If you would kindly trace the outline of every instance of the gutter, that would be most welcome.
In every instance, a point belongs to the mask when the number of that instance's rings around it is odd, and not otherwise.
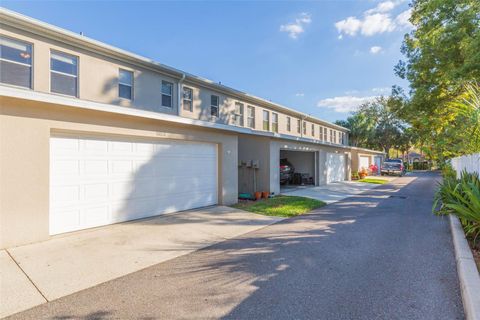
[[[177,115],[180,116],[181,112],[182,97],[182,92],[183,84],[182,86],[184,79],[185,81],[186,74],[183,73],[181,78],[178,82],[177,89]]]
[[[0,25],[6,25],[57,41],[85,50],[111,58],[115,58],[121,61],[126,61],[131,64],[178,79],[178,78],[195,83],[201,86],[215,90],[225,94],[229,94],[261,107],[268,107],[278,111],[289,113],[297,117],[304,115],[295,110],[253,95],[219,84],[211,80],[194,75],[183,71],[157,62],[153,60],[101,42],[55,26],[1,7],[0,8]],[[310,117],[312,122],[322,125],[328,126],[346,132],[351,131],[348,129],[318,118]]]

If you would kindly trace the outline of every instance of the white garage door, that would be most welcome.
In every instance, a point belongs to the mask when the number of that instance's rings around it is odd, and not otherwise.
[[[172,141],[150,142],[146,141],[120,140],[112,138],[96,138],[68,136],[50,138],[50,234],[55,234],[172,212],[217,204],[217,147],[213,144]]]
[[[366,156],[360,156],[359,159],[359,170],[363,169],[363,168],[368,170],[369,168],[370,157]]]
[[[327,153],[327,183],[338,181],[344,181],[345,179],[346,174],[345,161],[345,154]]]

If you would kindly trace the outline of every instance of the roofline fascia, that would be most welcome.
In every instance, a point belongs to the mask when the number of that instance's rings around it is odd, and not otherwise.
[[[85,50],[86,49],[98,54],[102,54],[107,56],[126,61],[132,64],[136,65],[180,79],[185,76],[185,81],[195,83],[201,86],[232,95],[237,98],[245,100],[251,103],[261,105],[305,119],[309,118],[314,122],[346,132],[350,131],[349,129],[295,110],[253,95],[246,93],[212,81],[157,62],[153,60],[139,55],[107,44],[70,31],[21,14],[4,8],[0,8],[0,19],[1,23],[19,29],[58,41],[62,42],[68,45],[73,45]]]

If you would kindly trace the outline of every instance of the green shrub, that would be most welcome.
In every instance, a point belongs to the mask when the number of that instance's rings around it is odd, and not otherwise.
[[[475,241],[480,235],[480,179],[478,173],[472,173],[462,172],[460,179],[447,170],[444,174],[444,179],[439,185],[434,198],[434,202],[432,210],[437,215],[453,214],[459,217],[464,227],[467,236],[471,236]]]

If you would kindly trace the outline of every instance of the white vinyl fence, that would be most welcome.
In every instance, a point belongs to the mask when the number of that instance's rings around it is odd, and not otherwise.
[[[457,172],[457,176],[459,177],[462,171],[465,170],[470,173],[471,173],[475,172],[480,173],[480,153],[469,155],[468,155],[455,158],[452,159],[452,166],[455,170]]]

